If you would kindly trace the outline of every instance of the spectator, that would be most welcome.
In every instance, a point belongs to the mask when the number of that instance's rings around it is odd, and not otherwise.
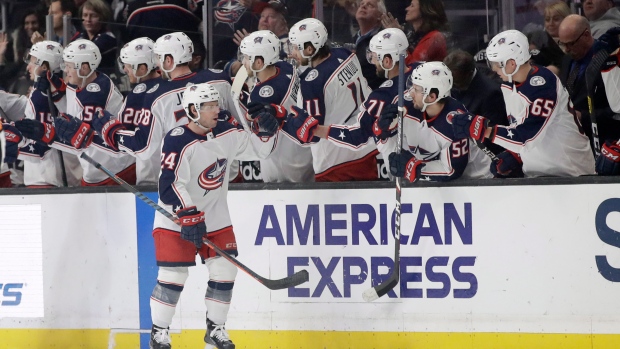
[[[451,96],[465,105],[468,111],[477,115],[483,115],[488,118],[491,124],[496,125],[507,125],[507,118],[506,109],[501,90],[500,84],[478,71],[472,55],[462,50],[455,50],[446,56],[444,62],[453,74],[453,87],[451,91]],[[487,139],[484,144],[497,154],[505,149],[494,144]]]
[[[555,42],[557,42],[559,36],[558,32],[560,24],[565,17],[571,14],[570,10],[567,4],[563,1],[557,1],[559,2],[552,3],[546,6],[544,10],[544,29]]]
[[[603,82],[597,67],[595,75],[586,77],[587,68],[591,64],[593,56],[600,46],[590,33],[590,27],[586,18],[578,15],[569,15],[562,22],[559,29],[560,46],[567,54],[561,65],[560,78],[569,93],[570,97],[574,104],[574,108],[581,122],[584,132],[589,137],[593,150],[598,148],[594,143],[591,120],[588,103],[588,93],[592,95],[592,101],[598,124],[598,134],[601,144],[607,140],[615,140],[620,138],[620,122],[613,120],[614,114],[607,99]]]
[[[99,70],[109,75],[114,72],[116,60],[116,51],[117,41],[113,33],[107,30],[107,23],[111,21],[112,17],[112,12],[110,7],[104,0],[86,0],[79,11],[79,15],[82,19],[83,23],[83,30],[77,33],[74,39],[84,39],[89,40],[95,43],[99,49],[102,55]]]
[[[63,16],[66,15],[72,18],[77,14],[77,9],[73,0],[52,0],[49,7],[49,14],[53,16],[53,28],[54,32],[51,38],[51,40],[59,43],[64,46],[65,45],[63,37]],[[44,36],[39,33],[39,31],[35,31],[32,36],[31,39],[32,44],[45,40]],[[77,31],[74,25],[69,28],[69,43]]]
[[[497,176],[505,176],[521,169],[526,177],[549,176],[580,176],[594,173],[594,159],[590,150],[587,137],[583,135],[580,125],[573,115],[568,94],[561,86],[558,78],[546,68],[530,65],[529,44],[524,34],[515,30],[507,30],[496,35],[490,42],[486,52],[492,68],[503,80],[502,89],[510,122],[509,126],[489,126],[489,122],[484,116],[467,114],[455,115],[452,121],[455,138],[471,138],[479,144],[486,138],[507,149],[498,155],[499,161],[494,161],[490,170]]]
[[[289,47],[288,36],[289,28],[287,22],[288,9],[283,3],[278,0],[272,0],[265,6],[260,15],[260,18],[258,24],[258,30],[268,30],[274,33],[279,39],[281,43],[281,51],[280,58],[286,58],[287,55],[291,53]],[[240,45],[243,39],[250,34],[245,28],[243,28],[235,32],[233,41],[238,45]]]
[[[30,9],[24,15],[21,22],[21,26],[15,29],[11,34],[13,45],[13,49],[14,57],[13,61],[17,62],[22,60],[26,52],[28,52],[32,45],[31,38],[35,31],[39,31],[44,24],[44,19],[38,11],[34,9]]]
[[[583,5],[584,15],[589,21],[592,36],[597,39],[611,28],[620,26],[620,12],[612,0],[586,0]]]
[[[408,25],[412,27],[412,30],[403,29],[409,38],[410,44],[409,52],[406,62],[410,64],[417,61],[442,61],[447,54],[447,45],[446,38],[442,32],[448,30],[448,22],[443,3],[441,0],[412,0],[410,4],[406,9],[406,14],[405,19]],[[387,28],[389,27],[400,28],[400,26],[395,18],[390,15],[383,16],[383,26]]]
[[[536,65],[548,67],[555,75],[559,75],[559,68],[565,54],[558,45],[546,31],[538,30],[526,34],[530,45],[529,48],[532,54],[532,60]]]
[[[362,73],[367,80],[370,88],[375,90],[386,80],[386,76],[378,76],[376,73],[376,67],[366,59],[366,52],[371,39],[376,34],[381,30],[381,18],[386,12],[385,4],[383,0],[362,0],[356,12],[356,19],[359,25],[359,30],[354,37],[355,43],[355,52],[362,68]]]

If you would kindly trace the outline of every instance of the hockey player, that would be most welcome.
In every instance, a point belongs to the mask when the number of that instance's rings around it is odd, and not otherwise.
[[[249,95],[248,104],[254,115],[253,109],[261,110],[263,105],[272,105],[288,108],[295,105],[299,88],[299,81],[296,71],[289,63],[279,60],[280,41],[275,34],[267,30],[260,30],[252,33],[243,39],[240,46],[240,50],[243,56],[241,60],[249,76],[256,76],[256,83]],[[278,143],[272,154],[260,162],[261,174],[263,182],[314,182],[314,171],[312,165],[312,153],[308,147],[303,147],[288,137],[284,136],[278,138]],[[286,115],[283,108],[282,116]]]
[[[132,151],[132,148],[125,146],[125,139],[132,140],[136,135],[140,136],[140,127],[150,124],[150,118],[144,116],[142,112],[146,92],[162,81],[159,77],[153,51],[154,42],[147,37],[134,39],[123,47],[118,58],[119,66],[128,76],[130,83],[135,86],[125,98],[123,105],[118,113],[114,118],[111,113],[100,112],[97,118],[93,119],[93,126],[109,146],[136,157],[136,184],[141,185],[156,185],[160,166],[158,156]],[[105,138],[118,134],[118,142],[115,137]]]
[[[335,145],[353,150],[366,149],[367,144],[376,143],[380,152],[391,132],[382,134],[378,126],[376,134],[373,126],[378,119],[385,107],[389,106],[396,101],[398,96],[399,54],[405,53],[409,44],[405,35],[401,29],[390,28],[381,31],[372,38],[369,45],[368,61],[375,65],[377,75],[383,79],[389,79],[369,94],[364,103],[360,105],[355,124],[351,125],[329,124],[310,126],[314,136],[326,139]],[[405,67],[405,78],[409,77],[412,67]],[[387,166],[388,153],[383,156]]]
[[[594,173],[594,161],[588,138],[584,133],[578,119],[574,113],[568,93],[556,76],[545,67],[531,66],[528,40],[524,34],[515,30],[508,30],[496,35],[490,42],[485,53],[492,69],[503,79],[502,89],[508,114],[510,119],[510,125],[489,127],[488,121],[484,116],[467,114],[456,115],[453,119],[454,135],[459,138],[473,138],[478,144],[486,138],[507,149],[498,155],[499,160],[491,165],[491,171],[503,176],[521,168],[526,177],[549,176],[580,176]]]
[[[416,67],[411,74],[410,87],[405,95],[406,116],[403,121],[403,148],[400,153],[396,153],[396,125],[397,109],[393,107],[386,108],[375,125],[377,133],[387,137],[383,152],[390,152],[388,159],[391,174],[398,177],[403,177],[412,183],[418,180],[445,181],[456,179],[462,176],[469,178],[479,178],[490,177],[488,170],[490,160],[476,148],[471,148],[468,140],[456,139],[453,134],[451,119],[455,114],[466,112],[466,108],[458,101],[450,97],[453,79],[450,70],[441,62],[426,62]]]
[[[53,129],[45,125],[44,133],[38,128],[27,129],[20,126],[21,133],[29,138],[50,144],[55,148],[78,156],[83,152],[128,182],[135,183],[135,160],[130,156],[119,152],[107,146],[100,137],[94,137],[94,133],[91,127],[91,122],[99,110],[106,110],[112,113],[118,113],[122,104],[122,97],[108,76],[96,71],[101,59],[98,47],[90,41],[81,39],[69,44],[63,51],[64,68],[66,75],[66,83],[67,113],[55,120]],[[80,158],[79,160],[83,170],[82,186],[90,186],[115,185],[117,184],[88,162]]]
[[[156,212],[153,235],[155,240],[156,257],[159,268],[157,282],[151,297],[151,312],[153,324],[150,342],[150,349],[171,348],[168,329],[174,315],[175,308],[188,275],[188,266],[195,266],[195,254],[199,254],[209,270],[209,281],[205,296],[207,311],[207,331],[204,339],[208,348],[235,349],[225,328],[237,268],[203,244],[204,236],[230,254],[237,256],[236,240],[228,211],[227,197],[229,172],[227,168],[234,159],[248,159],[263,158],[269,155],[275,144],[278,123],[270,113],[262,113],[254,120],[252,129],[263,136],[261,137],[246,131],[235,122],[217,122],[229,112],[220,111],[221,99],[217,90],[210,84],[200,84],[187,87],[184,92],[182,104],[190,121],[187,125],[176,127],[165,136],[161,156],[161,173],[159,179],[159,204],[168,211],[176,213],[180,222],[180,227]]]
[[[66,111],[65,85],[62,79],[61,65],[62,61],[62,48],[58,43],[51,41],[42,41],[33,45],[24,59],[30,79],[34,82],[34,87],[28,97],[13,95],[4,95],[8,98],[2,98],[2,110],[21,109],[21,113],[11,115],[17,120],[23,117],[29,120],[37,120],[38,124],[46,123],[51,124],[53,120],[48,95],[54,87],[50,97],[56,108],[62,112]],[[24,184],[30,188],[45,188],[63,186],[63,169],[69,186],[79,185],[82,175],[82,170],[76,157],[68,154],[64,155],[58,150],[52,149],[43,143],[29,140],[20,150],[20,159],[24,160]]]
[[[188,120],[182,105],[182,94],[187,85],[209,82],[216,88],[222,97],[225,108],[235,114],[230,97],[230,78],[224,73],[208,69],[193,73],[187,64],[192,60],[193,46],[192,42],[186,34],[181,32],[175,32],[159,37],[153,47],[155,61],[161,72],[162,77],[153,82],[153,86],[145,92],[143,104],[140,114],[140,125],[131,132],[125,132],[127,127],[117,124],[102,128],[102,136],[110,146],[131,154],[144,160],[154,163],[159,159],[162,141],[165,134],[175,127],[187,124]],[[154,168],[152,173],[144,174],[144,178],[151,178],[159,172]],[[238,164],[230,164],[231,170],[238,174]],[[110,115],[106,115],[107,120],[101,120],[106,122],[110,120]]]
[[[364,77],[357,56],[342,48],[332,48],[327,44],[328,34],[324,25],[317,19],[309,18],[296,23],[289,32],[289,39],[302,60],[302,65],[310,65],[300,76],[300,86],[301,96],[298,100],[298,106],[302,108],[321,125],[339,124],[344,125],[352,125],[356,121],[355,116],[359,107],[371,92]],[[311,143],[315,181],[332,181],[373,180],[377,179],[376,156],[378,152],[374,144],[368,143],[355,151],[342,147],[308,133],[302,143]]]

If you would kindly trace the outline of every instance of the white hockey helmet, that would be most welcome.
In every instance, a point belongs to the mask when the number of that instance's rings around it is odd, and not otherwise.
[[[322,22],[313,18],[308,18],[300,21],[293,25],[289,32],[289,41],[293,44],[297,46],[303,58],[309,59],[313,57],[319,49],[326,44],[328,37],[328,33],[326,28]],[[309,41],[314,47],[316,51],[312,56],[303,56],[304,44]]]
[[[387,78],[388,71],[394,68],[394,64],[390,69],[386,69],[383,65],[383,58],[389,54],[394,62],[398,62],[400,54],[405,54],[409,45],[407,38],[403,31],[397,28],[389,28],[381,31],[371,38],[368,48],[367,57],[369,63],[372,63],[372,53],[377,54],[377,59],[382,69],[385,69],[385,77]]]
[[[130,64],[133,74],[135,75],[139,82],[141,78],[145,76],[155,68],[155,57],[153,51],[154,42],[149,37],[142,37],[133,40],[123,46],[118,57],[119,67],[122,72],[123,70],[123,64]],[[145,64],[147,68],[147,73],[142,76],[137,76],[136,72],[140,64]]]
[[[174,32],[169,34],[166,34],[158,38],[154,45],[153,50],[159,62],[159,68],[163,71],[167,73],[175,69],[178,65],[190,62],[191,61],[194,50],[193,44],[190,38],[183,32]],[[174,60],[174,65],[170,70],[165,70],[161,65],[163,62],[166,55],[170,55]]]
[[[199,126],[205,128],[197,122],[200,118],[200,108],[203,103],[217,101],[219,106],[223,105],[219,93],[210,83],[203,83],[189,86],[184,90],[182,102],[188,118]],[[190,106],[193,104],[197,112],[196,117],[193,117],[190,111]]]
[[[75,65],[79,78],[85,79],[92,75],[98,67],[102,59],[99,48],[90,40],[83,39],[79,39],[70,43],[63,51],[63,58],[64,64],[68,63],[72,63]],[[80,75],[79,71],[83,63],[88,63],[91,70],[86,76]]]
[[[52,72],[61,72],[61,64],[63,60],[63,50],[62,46],[58,43],[53,41],[43,41],[33,44],[29,51],[25,54],[24,60],[27,64],[30,63],[31,56],[37,59],[34,65],[41,66],[44,62],[48,62],[49,68]]]
[[[424,112],[427,106],[437,103],[440,100],[450,96],[450,91],[453,84],[453,77],[449,68],[442,62],[437,61],[435,62],[426,62],[421,64],[414,69],[411,75],[411,84],[419,86],[423,88],[422,92],[424,101],[433,89],[437,89],[437,99],[432,103],[427,103],[423,101],[423,106],[422,111]]]
[[[280,49],[281,44],[279,38],[272,32],[268,30],[259,30],[261,31],[256,31],[245,37],[242,41],[240,46],[240,50],[243,55],[247,55],[251,64],[253,64],[257,56],[263,57],[264,64],[263,68],[257,71],[252,70],[256,72],[262,71],[266,66],[271,65],[279,61]]]
[[[499,62],[502,70],[503,74],[509,78],[509,82],[512,82],[512,76],[516,73],[520,66],[529,61],[531,57],[529,49],[529,45],[527,37],[524,34],[517,30],[506,30],[493,37],[486,50],[486,57],[488,62]],[[506,62],[511,59],[514,60],[517,66],[514,72],[508,75],[505,70]]]

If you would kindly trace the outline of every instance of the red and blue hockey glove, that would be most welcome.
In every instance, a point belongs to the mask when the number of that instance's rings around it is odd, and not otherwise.
[[[126,128],[118,119],[114,118],[112,114],[105,110],[99,110],[97,113],[98,117],[92,119],[92,126],[98,133],[107,145],[116,150],[118,150],[118,145],[115,138],[117,132]]]
[[[488,126],[489,128],[489,121],[485,117],[478,115],[474,115],[470,113],[465,113],[461,114],[456,114],[452,119],[453,130],[455,139],[462,139],[470,137],[479,144],[485,140],[485,133]]]
[[[177,215],[181,226],[181,238],[192,243],[199,249],[203,246],[203,237],[206,233],[205,217],[204,212],[197,210],[196,206],[192,206],[187,208],[177,211]]]
[[[267,112],[273,115],[277,120],[280,126],[286,121],[287,115],[287,110],[283,106],[276,104],[266,104],[259,102],[250,102],[248,105],[248,120],[251,121],[255,119],[259,114],[263,112]]]
[[[401,177],[406,179],[411,183],[415,182],[420,178],[422,169],[425,165],[423,161],[416,159],[413,154],[407,151],[403,150],[399,154],[395,152],[391,153],[388,158],[390,169],[391,174],[397,177]]]
[[[23,137],[33,140],[42,142],[49,145],[53,143],[56,138],[56,133],[55,129],[53,125],[47,123],[43,123],[37,120],[29,119],[23,119],[15,122],[15,126],[21,133]]]
[[[67,114],[63,113],[59,117],[54,120],[54,124],[57,135],[62,141],[69,144],[76,149],[82,149],[88,147],[91,143],[94,136],[94,132],[89,124],[77,118]]]
[[[53,74],[48,70],[41,72],[38,78],[34,85],[34,88],[43,92],[44,93],[51,92],[51,97],[54,102],[57,102],[62,99],[66,92],[66,84],[58,74]]]
[[[257,136],[262,137],[271,137],[279,130],[279,125],[275,117],[270,112],[266,111],[262,111],[252,120],[251,125],[252,130]]]
[[[6,163],[12,163],[16,162],[19,154],[19,144],[23,138],[19,130],[13,126],[6,124],[0,124],[0,137],[4,137],[4,149],[0,149],[0,158]]]
[[[302,143],[318,142],[318,137],[314,137],[314,133],[319,124],[318,120],[311,116],[304,110],[295,106],[291,107],[291,112],[288,116],[285,126],[288,133],[294,136]]]
[[[502,152],[497,155],[498,160],[491,163],[490,168],[491,173],[493,174],[495,178],[512,178],[523,177],[522,168],[523,163],[521,159],[519,154],[507,150]]]
[[[393,136],[397,133],[398,119],[398,106],[395,104],[391,104],[386,107],[382,110],[380,117],[374,122],[373,127],[373,132],[378,139],[383,140],[387,139]]]
[[[221,110],[218,114],[218,122],[228,123],[234,126],[235,126],[239,125],[237,121],[228,110]]]
[[[597,173],[604,176],[611,175],[620,175],[620,141],[612,143],[607,141],[601,148],[601,153],[596,160],[595,168]]]

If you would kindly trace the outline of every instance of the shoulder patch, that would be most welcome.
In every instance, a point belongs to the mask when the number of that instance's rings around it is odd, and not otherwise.
[[[160,84],[157,84],[154,86],[145,93],[152,93],[156,91],[158,89],[159,85]]]
[[[305,78],[305,81],[311,81],[315,80],[318,76],[319,74],[317,70],[315,69],[314,69],[308,73]]]
[[[210,71],[214,73],[220,73],[224,70],[218,69],[209,68]]]
[[[452,121],[455,115],[460,114],[466,113],[464,112],[466,111],[459,109],[452,111],[446,114],[446,121],[450,124],[452,124]]]
[[[176,127],[170,132],[170,136],[179,136],[183,134],[184,133],[184,129],[181,127]]]
[[[259,96],[264,98],[272,96],[274,93],[274,89],[270,86],[267,85],[260,88],[259,92]]]
[[[393,85],[393,81],[391,80],[387,80],[378,87],[380,88],[385,88],[392,87]]]
[[[533,86],[541,86],[545,84],[546,82],[546,80],[541,76],[535,76],[530,79],[530,85]]]
[[[133,92],[134,94],[138,94],[143,92],[146,91],[146,85],[143,83],[141,83],[134,87]]]
[[[91,92],[97,92],[101,91],[101,90],[100,86],[96,83],[91,83],[87,85],[86,90],[86,91]]]

